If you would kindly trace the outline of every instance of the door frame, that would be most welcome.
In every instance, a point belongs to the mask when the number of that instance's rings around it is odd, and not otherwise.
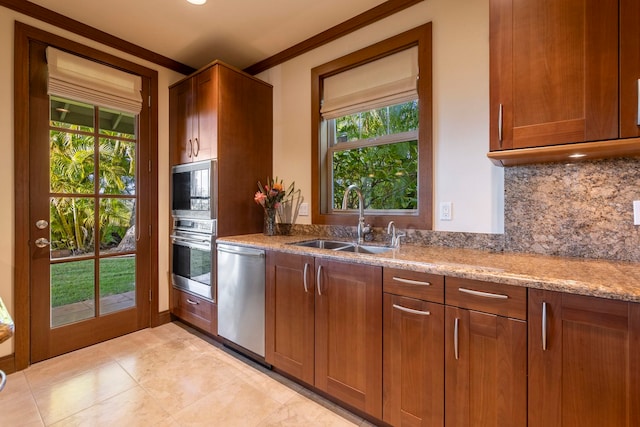
[[[158,303],[158,270],[152,266],[157,265],[158,255],[158,128],[158,108],[157,103],[158,95],[158,75],[156,71],[67,39],[16,21],[15,25],[14,54],[14,160],[15,216],[14,239],[14,315],[16,327],[14,347],[15,369],[20,370],[27,368],[30,363],[31,315],[30,300],[30,245],[29,202],[30,198],[29,183],[29,149],[30,130],[29,115],[29,47],[31,41],[37,41],[86,56],[142,76],[150,97],[148,132],[150,141],[148,155],[150,184],[148,194],[149,211],[150,237],[148,258],[150,299],[149,324],[154,327],[160,324],[160,317]]]

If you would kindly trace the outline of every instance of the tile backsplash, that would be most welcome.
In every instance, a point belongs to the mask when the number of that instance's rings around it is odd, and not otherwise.
[[[640,200],[640,158],[621,158],[565,164],[540,164],[505,168],[505,234],[495,234],[451,232],[423,230],[403,230],[407,235],[403,242],[433,246],[461,247],[494,251],[522,252],[552,255],[640,262],[640,226],[633,225],[633,200]],[[295,233],[329,237],[355,237],[355,227],[308,225],[295,225]],[[384,242],[389,239],[384,229],[374,228],[374,240]]]
[[[505,168],[505,251],[530,252],[542,254],[635,261],[640,261],[640,226],[633,225],[633,200],[640,200],[640,158],[622,158],[567,164],[543,164]]]

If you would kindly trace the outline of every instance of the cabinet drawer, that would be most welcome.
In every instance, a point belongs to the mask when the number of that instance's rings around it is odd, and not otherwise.
[[[383,273],[383,292],[429,301],[443,303],[444,301],[444,277],[439,275],[392,268],[384,268]]]
[[[527,289],[523,287],[512,286],[469,279],[447,277],[446,281],[445,300],[447,305],[455,306],[518,319],[526,320]]]
[[[210,333],[217,334],[217,314],[215,305],[208,301],[182,291],[173,288],[173,314],[188,323]]]

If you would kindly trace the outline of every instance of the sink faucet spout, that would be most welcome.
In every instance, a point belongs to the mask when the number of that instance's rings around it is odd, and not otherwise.
[[[348,186],[344,193],[342,205],[343,210],[347,209],[348,197],[351,190],[355,191],[358,197],[358,208],[359,214],[357,230],[357,239],[358,244],[362,244],[364,241],[364,233],[367,232],[367,228],[365,224],[364,211],[364,200],[361,189],[355,184],[353,184]]]

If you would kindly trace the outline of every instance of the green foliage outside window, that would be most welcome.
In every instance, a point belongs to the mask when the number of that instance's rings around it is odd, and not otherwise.
[[[96,244],[105,249],[117,245],[133,224],[135,206],[135,142],[122,139],[135,137],[134,135],[103,131],[97,147],[94,136],[85,134],[87,127],[67,123],[52,121],[50,133],[50,192],[65,196],[52,198],[50,209],[51,245],[53,250],[68,250],[78,255],[93,250]],[[104,195],[133,195],[127,199],[102,197],[99,209],[98,222],[98,236],[95,236],[94,198],[81,196],[85,193],[88,197],[94,193],[96,174],[99,178],[98,191]],[[94,155],[96,148],[99,150],[99,167],[96,168]],[[100,240],[95,242],[96,237]]]
[[[418,206],[418,146],[417,141],[418,117],[418,100],[341,117],[334,120],[336,138],[331,153],[333,184],[333,209],[341,209],[344,191],[348,185],[357,184],[361,189],[365,198],[365,208],[380,210],[416,210]],[[354,192],[348,206],[353,207],[357,206],[356,196]],[[406,134],[407,140],[393,138],[394,134]],[[344,149],[340,147],[347,144]],[[375,142],[380,138],[380,143]]]

